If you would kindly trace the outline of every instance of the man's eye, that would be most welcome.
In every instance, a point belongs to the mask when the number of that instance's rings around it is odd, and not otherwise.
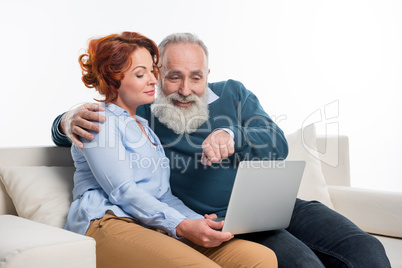
[[[176,80],[180,78],[177,76],[173,76],[168,79],[172,80]]]
[[[196,81],[202,80],[201,79],[201,77],[193,77],[192,79]]]

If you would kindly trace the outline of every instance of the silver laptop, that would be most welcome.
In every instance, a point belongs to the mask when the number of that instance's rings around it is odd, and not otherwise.
[[[227,231],[233,234],[239,234],[280,229],[289,227],[289,225],[305,166],[305,161],[244,161],[240,162],[232,191],[224,224],[222,231]]]

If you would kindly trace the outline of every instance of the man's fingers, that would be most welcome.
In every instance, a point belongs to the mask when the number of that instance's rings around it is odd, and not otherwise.
[[[229,143],[228,148],[228,152],[229,156],[234,154],[235,149],[234,148],[234,142],[232,139]]]
[[[221,152],[220,148],[218,148],[214,147],[214,155],[216,155],[212,158],[210,158],[211,162],[215,163],[219,163],[221,160],[222,159]]]
[[[90,111],[103,111],[106,109],[100,105],[101,104],[95,103],[86,103],[82,106],[86,109]]]
[[[220,161],[220,152],[218,155],[219,150],[216,151],[209,143],[205,143],[202,145],[203,151],[203,155],[205,155],[205,158],[211,162],[215,163]]]
[[[80,112],[79,115],[81,117],[88,120],[100,122],[105,122],[106,120],[105,116],[102,115],[97,112],[84,110]]]
[[[204,166],[205,165],[211,166],[212,164],[212,163],[204,153],[202,155],[201,162]]]
[[[71,141],[77,146],[80,148],[83,148],[83,143],[79,141],[80,140],[76,138],[78,137],[74,135],[71,136]]]
[[[218,130],[211,133],[210,137],[209,142],[214,149],[214,150],[217,155],[219,154],[220,159],[226,158],[234,153],[234,142],[231,136],[226,131],[222,130]]]
[[[205,140],[202,145],[203,152],[201,160],[201,163],[205,165],[209,163],[220,163],[223,159],[228,157],[234,154],[234,142],[230,134],[223,130],[216,130],[209,135]]]
[[[228,147],[225,145],[227,144],[223,145],[219,148],[220,150],[220,154],[222,159],[225,158],[227,158],[229,155]]]
[[[82,118],[83,117],[76,117],[72,120],[71,125],[73,127],[78,127],[83,128],[87,130],[90,130],[98,132],[100,131],[100,127],[99,125],[95,123]],[[75,132],[75,133],[79,134],[76,132]]]
[[[202,154],[201,160],[201,164],[211,166],[212,163],[208,159],[204,152]]]
[[[231,140],[221,148],[221,152],[222,158],[226,158],[234,154],[234,142],[235,141]]]
[[[73,126],[75,127],[72,127],[72,131],[74,136],[79,136],[84,138],[88,140],[93,140],[94,136],[85,130],[77,126]]]

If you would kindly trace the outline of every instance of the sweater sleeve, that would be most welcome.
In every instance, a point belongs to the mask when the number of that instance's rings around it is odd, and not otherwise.
[[[60,132],[59,128],[61,121],[62,116],[66,113],[62,113],[54,119],[51,129],[51,136],[52,140],[55,144],[55,145],[63,147],[71,147],[72,143],[68,137],[64,134]],[[141,105],[137,110],[137,114],[144,118],[148,119],[150,117],[149,113],[150,113],[149,105]]]
[[[241,160],[275,160],[286,159],[288,152],[288,145],[283,131],[278,127],[264,110],[261,105],[257,97],[250,91],[245,88],[241,83],[237,82],[240,88],[238,90],[238,104],[236,108],[237,118],[238,116],[237,124],[225,127],[233,131],[234,135],[235,147],[236,153],[240,156]]]
[[[51,136],[54,143],[58,146],[66,147],[70,147],[72,143],[71,142],[67,137],[66,135],[61,133],[59,129],[60,122],[62,117],[64,114],[64,113],[58,116],[57,116],[53,122],[51,130]]]

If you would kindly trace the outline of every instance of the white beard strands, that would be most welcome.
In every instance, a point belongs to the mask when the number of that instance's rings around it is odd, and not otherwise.
[[[151,110],[155,116],[159,119],[159,121],[171,129],[177,134],[190,134],[194,132],[205,122],[209,119],[208,100],[208,89],[206,89],[205,94],[200,98],[194,94],[184,97],[177,93],[173,93],[167,96],[165,96],[158,88],[158,96],[151,106]],[[190,101],[195,102],[188,107],[181,107],[174,104],[175,100],[185,103]]]

